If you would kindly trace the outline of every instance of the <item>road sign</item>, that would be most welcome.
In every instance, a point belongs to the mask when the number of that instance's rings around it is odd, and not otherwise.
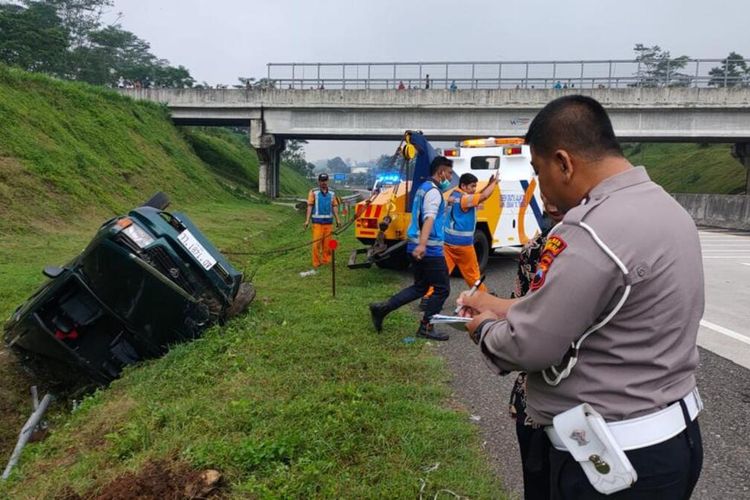
[[[335,173],[334,176],[334,181],[337,182],[345,182],[347,178],[347,174],[345,173]]]

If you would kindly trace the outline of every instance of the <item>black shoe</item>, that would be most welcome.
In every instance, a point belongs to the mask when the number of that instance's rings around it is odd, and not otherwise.
[[[369,305],[372,322],[377,332],[381,332],[384,318],[390,312],[387,307],[385,303],[373,303]]]
[[[439,341],[445,341],[449,340],[449,335],[441,333],[435,330],[433,325],[427,323],[421,322],[419,328],[417,331],[416,336],[432,340]]]
[[[426,310],[430,297],[422,297],[418,305],[419,310],[423,311]]]

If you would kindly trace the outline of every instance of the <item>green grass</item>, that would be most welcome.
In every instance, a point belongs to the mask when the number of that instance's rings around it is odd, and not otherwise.
[[[704,193],[737,194],[744,193],[747,171],[730,153],[730,146],[726,144],[661,144],[643,143],[626,145],[624,149],[627,156],[633,164],[645,166],[652,179],[663,186],[667,191],[675,193]]]
[[[40,234],[77,216],[101,219],[126,210],[162,190],[177,202],[219,201],[230,196],[245,196],[247,188],[257,187],[258,169],[255,153],[241,136],[225,130],[199,130],[182,133],[171,123],[166,107],[146,102],[135,102],[112,91],[79,83],[65,82],[0,66],[0,172],[0,234],[18,234],[30,231]],[[306,179],[285,167],[281,173],[281,191],[287,194],[301,195],[307,191]]]
[[[230,129],[224,128],[194,127],[186,127],[182,129],[187,141],[202,160],[229,181],[246,188],[253,188],[257,190],[259,173],[258,160],[257,156],[251,147],[247,135],[238,133]],[[280,191],[282,195],[304,196],[310,188],[310,184],[304,177],[282,163],[280,173]]]
[[[173,348],[165,357],[130,369],[108,389],[89,397],[75,414],[59,416],[53,434],[43,443],[31,445],[10,483],[0,486],[0,498],[51,498],[68,488],[79,493],[91,492],[125,471],[136,470],[149,459],[174,457],[197,468],[218,468],[227,477],[230,498],[342,497],[347,498],[416,498],[423,478],[427,483],[424,494],[430,498],[443,487],[472,498],[496,498],[502,495],[479,446],[477,433],[466,413],[451,408],[447,368],[427,343],[405,344],[402,339],[413,332],[414,315],[402,310],[387,319],[385,335],[374,334],[365,304],[386,297],[400,285],[400,275],[379,270],[349,271],[345,265],[346,250],[356,246],[352,234],[344,235],[337,261],[337,299],[331,298],[329,273],[302,278],[297,273],[310,267],[308,248],[279,257],[233,255],[236,266],[254,275],[258,294],[249,313],[210,331],[200,340]],[[287,207],[235,201],[226,203],[198,203],[186,210],[217,247],[234,252],[259,252],[287,244],[300,244],[311,236],[300,231],[301,215],[293,216]],[[3,295],[1,310],[6,311],[39,279],[36,269],[42,257],[31,263],[14,258],[14,247],[24,242],[0,240],[0,258],[27,289]],[[76,229],[65,244],[42,252],[48,258],[84,244],[89,233]],[[441,465],[431,473],[424,470],[437,462]]]
[[[67,220],[71,214],[106,215],[118,212],[165,188],[176,201],[199,200],[218,200],[227,193],[186,143],[168,118],[166,109],[149,103],[136,103],[113,92],[83,84],[58,81],[0,66],[0,162],[0,195],[4,202],[0,207],[0,232],[19,232],[49,227],[49,222]]]

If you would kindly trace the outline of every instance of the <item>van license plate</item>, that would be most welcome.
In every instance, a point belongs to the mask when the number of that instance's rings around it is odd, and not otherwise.
[[[216,264],[216,260],[212,256],[205,248],[192,234],[189,230],[185,230],[178,235],[178,239],[195,258],[200,263],[204,269],[209,270]]]

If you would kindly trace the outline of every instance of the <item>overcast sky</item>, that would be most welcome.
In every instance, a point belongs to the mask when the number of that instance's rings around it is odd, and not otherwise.
[[[632,59],[634,44],[659,45],[673,54],[701,58],[723,58],[732,50],[750,57],[750,37],[748,26],[749,0],[515,0],[437,0],[431,1],[377,0],[115,0],[109,21],[122,12],[121,25],[151,43],[153,53],[173,64],[186,66],[198,82],[234,84],[239,76],[259,78],[265,76],[267,62],[369,62],[412,61]],[[308,160],[339,156],[361,160],[392,152],[396,144],[331,141],[319,141],[306,146]]]

